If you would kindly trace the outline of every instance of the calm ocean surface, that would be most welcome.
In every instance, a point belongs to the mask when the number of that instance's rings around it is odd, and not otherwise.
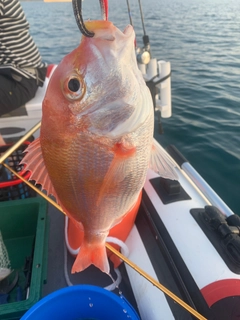
[[[173,143],[184,155],[234,212],[240,214],[240,43],[239,39],[240,23],[240,1],[230,0],[142,0],[142,6],[146,31],[150,38],[151,50],[154,57],[171,62],[172,70],[172,96],[173,114],[171,118],[162,120],[165,135],[156,136],[164,147]],[[77,28],[70,3],[21,2],[30,23],[32,36],[39,47],[44,60],[49,63],[59,63],[63,57],[77,46],[80,40],[80,34]],[[129,23],[126,0],[109,0],[109,19],[122,29]],[[131,13],[137,37],[138,46],[142,46],[142,28],[138,4],[138,0],[130,0]],[[100,15],[98,0],[85,0],[83,10],[84,18],[99,19]]]

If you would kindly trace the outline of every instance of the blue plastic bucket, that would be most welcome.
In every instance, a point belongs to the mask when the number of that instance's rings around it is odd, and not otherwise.
[[[62,320],[121,320],[125,319],[140,320],[136,312],[126,299],[104,289],[95,286],[87,285],[77,285],[58,290],[42,299],[31,308],[27,312],[20,320],[51,320],[53,319]]]

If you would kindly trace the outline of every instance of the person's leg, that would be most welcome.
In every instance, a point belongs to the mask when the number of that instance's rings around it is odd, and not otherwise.
[[[34,97],[38,87],[35,79],[28,79],[24,78],[19,82],[9,77],[0,74],[0,116],[10,112],[18,108],[26,103]]]

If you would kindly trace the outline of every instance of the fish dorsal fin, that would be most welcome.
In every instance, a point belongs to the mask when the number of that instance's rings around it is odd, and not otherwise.
[[[57,195],[50,179],[46,168],[42,154],[42,152],[39,138],[38,138],[32,142],[27,148],[27,149],[24,151],[28,153],[26,154],[21,162],[21,164],[25,164],[25,170],[29,170],[31,173],[29,180],[34,180],[36,184],[41,184],[43,190],[46,190],[48,196],[49,195],[53,195],[56,199],[58,203],[59,203]]]
[[[149,168],[156,172],[162,177],[168,179],[174,180],[178,180],[178,175],[175,169],[175,168],[179,166],[177,164],[168,154],[154,138],[153,141],[152,150],[151,154]]]

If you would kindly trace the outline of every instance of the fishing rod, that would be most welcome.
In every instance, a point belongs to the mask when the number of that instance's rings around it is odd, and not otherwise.
[[[168,296],[185,309],[190,313],[200,320],[207,320],[207,319],[190,306],[177,296],[156,280],[126,257],[113,247],[107,243],[105,243],[106,248],[116,255],[127,264],[147,280]],[[13,174],[19,179],[20,179],[30,187],[38,194],[46,200],[61,212],[64,214],[66,213],[63,210],[57,203],[36,187],[30,182],[20,175],[3,161],[13,152],[25,141],[36,131],[40,128],[42,122],[39,122],[17,142],[0,157],[0,163]]]
[[[144,36],[143,34],[143,39],[144,47],[145,51],[149,52],[150,57],[151,56],[150,51],[150,42],[149,37],[146,33],[145,25],[143,16],[143,12],[141,2],[141,0],[138,0],[140,13],[141,17],[143,32]]]
[[[144,36],[146,36],[146,31],[144,21],[142,8],[141,4],[141,0],[138,0],[140,13],[141,17],[142,25]]]
[[[0,164],[8,158],[18,147],[22,145],[22,143],[26,141],[29,138],[39,129],[41,125],[41,121],[40,121],[31,129],[21,138],[13,145],[2,155],[0,157]]]
[[[126,0],[128,9],[129,20],[131,25],[133,26],[133,23],[131,13],[130,7],[129,0]]]
[[[148,34],[147,36],[146,31],[144,21],[142,8],[140,0],[138,0],[139,4],[139,8],[141,17],[143,32],[143,44],[144,44],[143,48],[138,47],[136,50],[137,55],[137,59],[138,63],[146,65],[150,62],[151,57],[150,50],[150,44]],[[129,1],[130,0],[126,0],[127,4],[128,12],[130,23],[133,27],[133,22],[131,12]]]

